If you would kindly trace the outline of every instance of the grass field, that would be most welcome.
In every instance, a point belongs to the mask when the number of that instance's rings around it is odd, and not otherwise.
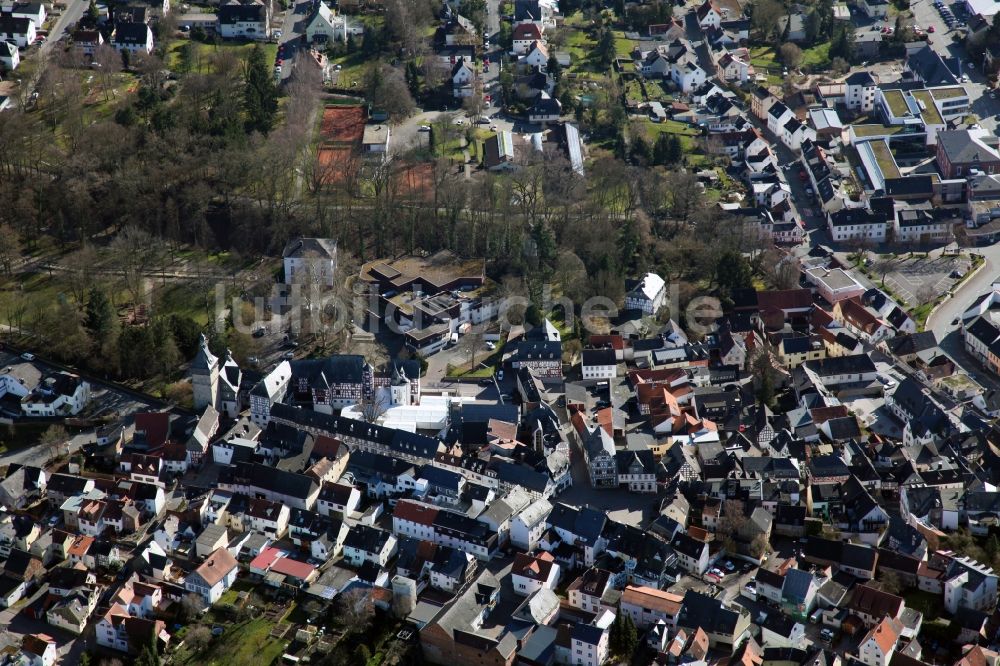
[[[167,65],[169,69],[177,71],[181,68],[182,60],[182,50],[186,44],[192,44],[196,47],[191,60],[191,71],[198,72],[209,72],[215,59],[221,55],[230,54],[241,60],[246,57],[256,44],[252,43],[241,43],[224,42],[217,44],[209,44],[187,39],[180,39],[173,42],[167,57]],[[277,54],[278,44],[264,43],[260,47],[265,51],[265,61],[269,66],[273,65]]]
[[[213,639],[209,646],[204,652],[195,654],[189,652],[182,647],[174,656],[173,664],[189,664],[193,666],[236,666],[267,665],[280,658],[288,641],[272,639],[269,635],[275,624],[263,618],[256,618],[246,622],[227,625],[222,636]]]
[[[801,65],[802,67],[821,68],[825,68],[829,66],[830,61],[829,54],[830,42],[828,41],[819,44],[808,49],[803,50]]]
[[[674,134],[679,136],[687,158],[693,158],[692,151],[697,147],[694,138],[701,134],[700,130],[684,123],[672,120],[666,120],[657,124],[649,120],[646,124],[647,133],[651,141],[655,142],[657,135],[665,133]]]
[[[619,56],[630,56],[637,43],[636,41],[626,38],[623,31],[613,31],[616,51]]]

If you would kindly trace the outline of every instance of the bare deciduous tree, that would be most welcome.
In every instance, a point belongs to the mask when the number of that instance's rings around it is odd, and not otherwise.
[[[154,266],[159,253],[158,249],[160,246],[147,231],[138,227],[126,227],[115,238],[111,244],[111,249],[119,271],[121,271],[124,282],[134,304],[139,304],[143,293],[144,280]]]

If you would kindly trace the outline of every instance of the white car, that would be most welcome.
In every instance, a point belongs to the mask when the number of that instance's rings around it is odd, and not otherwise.
[[[491,341],[487,341],[485,346],[488,350],[492,351],[496,349],[496,345],[495,343]]]
[[[426,125],[420,125],[418,129],[419,132],[430,132],[431,130],[430,126]]]

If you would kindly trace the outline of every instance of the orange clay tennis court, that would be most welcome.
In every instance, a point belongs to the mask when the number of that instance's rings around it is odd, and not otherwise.
[[[321,139],[325,142],[341,144],[354,144],[359,146],[363,138],[366,116],[364,106],[328,106],[324,108],[321,126]]]

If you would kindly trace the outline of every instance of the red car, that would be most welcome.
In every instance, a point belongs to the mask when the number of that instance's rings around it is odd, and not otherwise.
[[[927,28],[927,32],[929,33],[933,33],[936,31],[935,26],[932,25]]]

